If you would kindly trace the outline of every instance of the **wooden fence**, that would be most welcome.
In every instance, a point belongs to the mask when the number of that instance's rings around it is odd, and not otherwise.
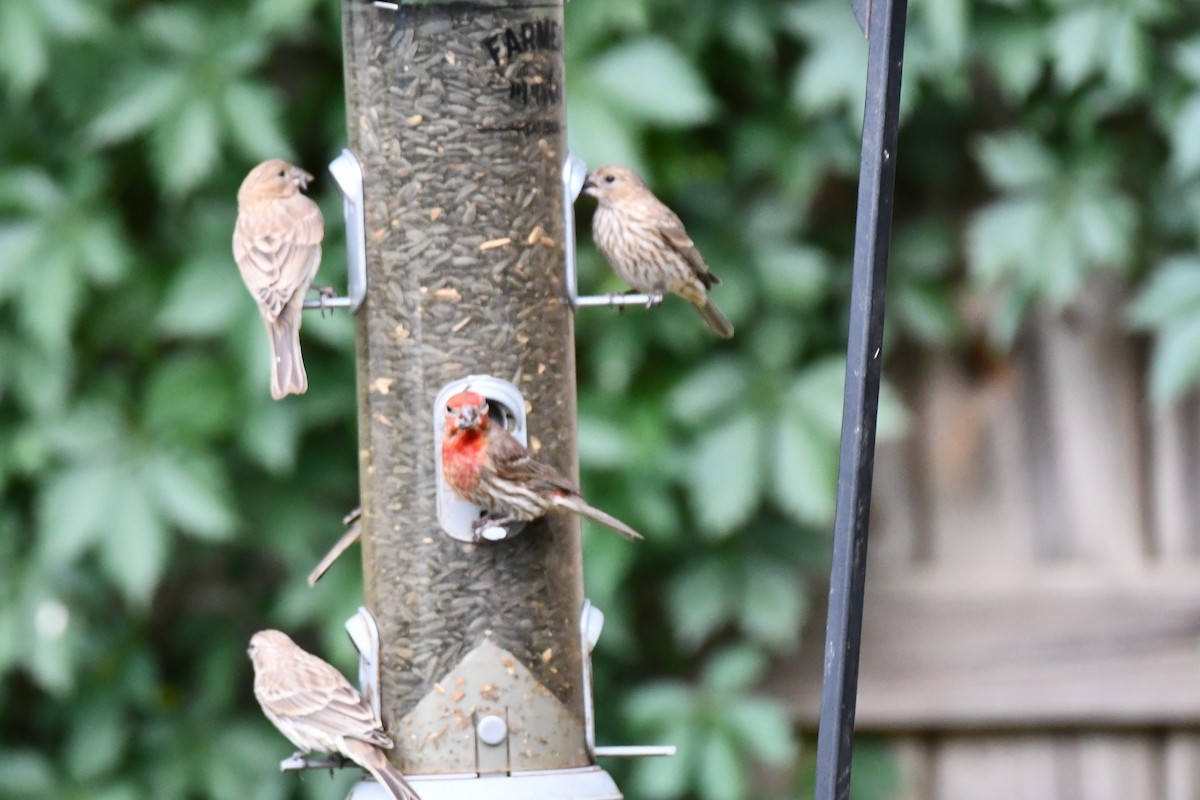
[[[858,711],[859,731],[884,733],[895,742],[909,800],[1200,800],[1200,396],[1157,410],[1145,398],[1146,349],[1120,324],[1120,293],[1100,286],[1065,314],[1036,317],[1008,360],[983,367],[952,355],[926,355],[893,374],[914,414],[908,439],[881,447],[878,457]],[[819,706],[823,614],[815,613],[799,656],[776,669],[769,688],[792,703],[798,720],[813,723]]]

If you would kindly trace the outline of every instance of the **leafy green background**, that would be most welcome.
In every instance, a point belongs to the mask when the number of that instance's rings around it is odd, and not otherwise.
[[[274,763],[291,749],[255,711],[243,647],[250,632],[268,624],[286,628],[348,670],[351,661],[341,624],[358,603],[357,571],[342,563],[312,592],[301,581],[355,500],[351,321],[343,314],[305,319],[306,355],[315,379],[307,396],[273,404],[264,392],[266,357],[257,315],[239,283],[228,251],[237,183],[256,160],[282,154],[319,172],[343,143],[340,24],[333,0],[177,0],[3,0],[0,12],[0,488],[0,796],[15,798],[340,797],[350,776],[279,776]],[[649,534],[636,549],[604,534],[586,537],[587,593],[609,615],[596,675],[602,742],[677,742],[680,757],[612,765],[630,796],[655,800],[804,796],[812,762],[781,707],[754,690],[772,655],[792,651],[824,573],[833,495],[865,45],[843,0],[576,0],[567,7],[571,145],[589,161],[634,164],[681,214],[724,283],[715,296],[739,329],[732,343],[717,343],[679,301],[648,313],[587,312],[578,318],[581,448],[586,488],[595,501]],[[1093,273],[1112,272],[1131,286],[1126,324],[1154,338],[1150,396],[1166,402],[1200,377],[1200,6],[1157,0],[912,0],[907,53],[887,347],[1007,347],[1034,303],[1063,309]],[[883,749],[867,744],[854,780],[858,800],[893,795],[896,780]],[[580,265],[588,291],[620,290],[583,237]],[[324,275],[339,284],[344,265],[339,226],[331,226]],[[888,397],[883,435],[903,432],[903,407]],[[330,219],[341,217],[329,180],[319,181],[318,198]]]

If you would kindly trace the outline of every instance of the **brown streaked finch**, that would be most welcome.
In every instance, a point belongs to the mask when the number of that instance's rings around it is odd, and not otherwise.
[[[598,200],[598,208],[593,218],[593,240],[618,276],[636,290],[658,296],[668,292],[681,296],[696,308],[710,329],[726,340],[734,335],[734,327],[708,296],[708,289],[721,282],[710,272],[703,258],[688,235],[679,217],[656,197],[633,170],[619,166],[605,166],[590,174],[584,184],[584,192]]]
[[[565,509],[595,521],[630,539],[642,539],[641,535],[626,524],[590,505],[583,499],[574,483],[547,464],[540,461],[506,429],[491,422],[485,398],[478,393],[465,391],[452,396],[447,403],[445,425],[441,449],[444,479],[454,492],[467,501],[483,507],[489,515],[477,523],[476,528],[537,520],[554,508]]]
[[[315,751],[341,755],[367,770],[387,791],[394,800],[420,800],[418,796],[401,774],[387,759],[385,752],[395,746],[374,711],[341,673],[328,663],[302,649],[287,634],[268,628],[251,637],[248,652],[255,670],[254,693],[265,715],[281,733],[305,754]]]
[[[256,301],[269,334],[272,361],[271,394],[276,401],[290,394],[304,394],[308,386],[299,340],[302,307],[321,260],[321,244],[324,232],[323,218],[317,204],[301,193],[313,178],[309,173],[282,160],[265,161],[250,171],[238,190],[238,213],[233,240],[233,252],[243,281]]]

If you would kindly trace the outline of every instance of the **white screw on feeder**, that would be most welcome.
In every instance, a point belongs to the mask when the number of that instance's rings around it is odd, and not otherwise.
[[[508,731],[506,722],[497,715],[487,715],[479,720],[476,727],[478,738],[485,744],[492,746],[500,745],[506,738]]]

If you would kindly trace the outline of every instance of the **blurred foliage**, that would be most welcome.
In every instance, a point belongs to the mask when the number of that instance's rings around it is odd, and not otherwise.
[[[0,796],[16,798],[339,797],[350,778],[280,776],[273,764],[291,749],[256,712],[244,648],[249,633],[268,624],[288,629],[349,672],[352,661],[341,626],[360,598],[357,571],[342,563],[312,592],[302,579],[356,501],[352,325],[344,314],[305,319],[306,354],[314,379],[308,395],[273,404],[263,387],[267,358],[257,315],[239,283],[229,250],[237,183],[255,160],[283,154],[319,173],[343,142],[339,13],[333,0],[251,1],[7,0],[0,4],[0,162],[0,678]],[[591,499],[649,534],[637,548],[603,534],[585,539],[588,593],[609,614],[596,676],[602,742],[677,742],[680,757],[613,766],[632,797],[728,800],[807,794],[810,764],[779,705],[754,690],[771,657],[793,650],[824,572],[835,482],[841,375],[866,47],[844,0],[576,0],[567,9],[570,144],[591,163],[631,163],[677,209],[724,283],[715,296],[739,329],[731,343],[715,342],[683,304],[579,316],[580,451]],[[1062,309],[1095,272],[1115,272],[1134,287],[1128,323],[1155,336],[1151,394],[1166,402],[1200,378],[1200,9],[1158,0],[911,0],[890,296],[889,349],[956,346],[979,336],[1007,347],[1034,303]],[[890,797],[896,780],[880,747],[863,747],[855,779],[858,800]],[[586,290],[622,290],[584,237],[580,257]],[[338,284],[345,269],[340,227],[331,225],[322,281]],[[880,434],[903,430],[902,405],[888,395]],[[341,218],[330,180],[319,181],[318,198],[330,219]],[[983,331],[961,309],[989,307]]]

